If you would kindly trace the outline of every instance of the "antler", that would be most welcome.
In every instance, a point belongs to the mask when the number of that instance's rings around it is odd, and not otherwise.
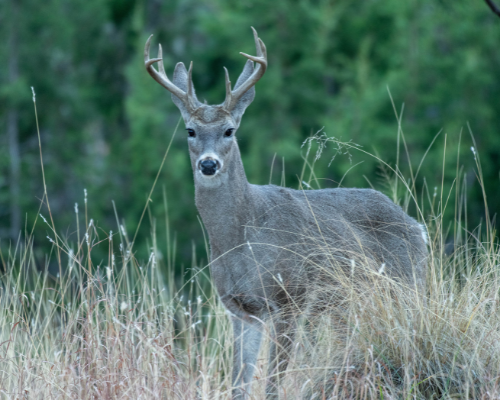
[[[226,110],[231,111],[242,96],[259,81],[264,74],[267,68],[267,53],[266,48],[262,40],[258,36],[256,30],[252,27],[255,41],[257,56],[253,56],[240,52],[241,55],[257,63],[257,65],[252,74],[244,83],[233,91],[231,89],[231,84],[227,70],[224,66],[225,71],[226,85],[226,97],[223,106]]]
[[[192,61],[188,71],[188,83],[187,92],[185,92],[170,81],[167,76],[164,67],[162,55],[162,48],[160,44],[159,47],[158,58],[151,59],[149,58],[150,48],[150,42],[153,35],[151,35],[148,39],[145,45],[144,56],[145,67],[150,75],[160,84],[181,100],[189,111],[194,111],[197,107],[194,99],[192,79]],[[153,64],[159,62],[159,72],[154,69]]]

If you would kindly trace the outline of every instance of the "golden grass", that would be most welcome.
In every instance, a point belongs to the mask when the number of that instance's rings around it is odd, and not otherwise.
[[[231,326],[204,274],[194,268],[181,289],[176,288],[172,271],[165,274],[166,267],[157,248],[153,247],[149,261],[141,263],[132,256],[124,229],[112,237],[99,237],[92,221],[74,251],[59,237],[59,247],[62,263],[62,276],[52,276],[36,267],[30,241],[20,245],[6,257],[7,273],[1,278],[0,301],[0,392],[4,398],[48,399],[52,398],[209,399],[228,398],[230,393]],[[334,289],[323,287],[317,290],[336,290],[345,300],[333,314],[330,310],[314,316],[304,314],[300,318],[290,364],[283,381],[282,398],[383,398],[387,399],[470,398],[498,398],[500,394],[499,252],[497,246],[475,242],[472,235],[449,256],[442,254],[440,232],[433,232],[425,301],[412,288],[393,281],[385,275],[367,271],[368,279],[354,281],[342,271],[330,271],[337,283]],[[251,398],[263,399],[267,360],[261,354]],[[110,247],[108,262],[97,266],[92,263],[92,249],[97,245]],[[113,241],[119,241],[119,252],[113,251]]]
[[[162,260],[153,232],[151,255],[146,263],[136,259],[124,228],[116,234],[103,235],[88,218],[85,209],[85,235],[71,243],[57,235],[52,215],[48,224],[54,249],[46,262],[58,265],[59,273],[50,274],[36,263],[30,235],[2,257],[6,271],[0,279],[0,397],[10,399],[228,399],[231,392],[231,325],[205,275],[205,269],[192,269],[189,277],[176,277],[181,287],[176,287],[171,255]],[[283,399],[451,399],[500,399],[500,372],[499,253],[494,230],[489,223],[472,233],[465,229],[462,219],[465,189],[458,190],[458,172],[455,186],[457,215],[452,234],[448,234],[441,219],[450,195],[428,196],[427,205],[430,254],[425,297],[382,274],[366,270],[367,279],[353,279],[342,271],[325,268],[337,284],[333,287],[324,286],[316,290],[341,293],[343,300],[320,314],[300,314],[291,361],[282,382],[281,395]],[[256,369],[251,398],[263,399],[267,372],[264,346]],[[415,186],[400,178],[407,190],[403,204],[416,203]],[[108,260],[96,262],[93,252],[99,246],[108,248]],[[453,238],[454,252],[445,255],[447,237]],[[409,181],[415,183],[417,171]],[[395,175],[402,179],[396,167]]]

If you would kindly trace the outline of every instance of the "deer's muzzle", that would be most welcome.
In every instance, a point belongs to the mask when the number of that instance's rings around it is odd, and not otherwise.
[[[220,163],[218,161],[211,158],[206,158],[208,159],[204,159],[199,162],[199,168],[202,174],[210,176],[215,174],[220,167]]]

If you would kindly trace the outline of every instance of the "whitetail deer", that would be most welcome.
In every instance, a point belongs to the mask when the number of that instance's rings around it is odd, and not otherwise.
[[[385,266],[386,274],[393,278],[402,280],[421,288],[425,277],[426,241],[423,227],[379,191],[367,189],[349,189],[297,190],[271,185],[262,186],[250,184],[247,180],[236,138],[236,134],[245,110],[254,99],[256,82],[265,74],[267,66],[266,47],[253,28],[257,55],[241,54],[248,59],[233,90],[227,69],[225,69],[226,97],[222,104],[213,106],[198,102],[192,82],[192,62],[188,71],[182,62],[176,65],[172,82],[166,75],[162,60],[162,50],[160,45],[158,58],[149,59],[150,37],[145,46],[145,66],[150,75],[172,94],[172,100],[179,109],[185,122],[195,186],[196,205],[209,235],[211,255],[210,271],[221,300],[231,315],[234,331],[233,398],[247,399],[264,328],[261,321],[270,320],[274,337],[271,345],[269,371],[272,377],[268,379],[266,391],[269,398],[278,397],[279,375],[287,368],[289,348],[292,342],[292,307],[305,307],[310,292],[314,289],[319,275],[317,267],[348,266],[355,260]],[[152,65],[159,62],[159,72]]]

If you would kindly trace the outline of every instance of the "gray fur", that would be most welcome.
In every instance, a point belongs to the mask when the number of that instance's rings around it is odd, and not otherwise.
[[[324,265],[350,266],[350,259],[360,263],[372,263],[377,270],[385,262],[388,276],[401,278],[420,287],[424,286],[426,249],[420,225],[382,193],[369,189],[332,189],[301,191],[271,185],[261,186],[248,184],[235,137],[228,139],[222,136],[227,126],[237,126],[229,115],[221,115],[221,110],[216,106],[202,112],[204,119],[192,118],[185,125],[197,131],[197,138],[188,139],[194,175],[196,204],[209,236],[211,255],[211,275],[223,303],[232,316],[235,334],[233,374],[234,398],[246,398],[263,331],[260,320],[271,320],[276,317],[273,326],[275,336],[270,356],[270,371],[281,372],[286,368],[294,317],[286,312],[293,303],[305,308],[309,291],[314,288],[318,270],[313,266]],[[201,153],[215,153],[223,162],[223,169],[213,178],[202,176],[195,164]],[[276,379],[270,379],[267,391],[271,397],[276,394]]]
[[[197,102],[198,108],[191,113],[176,96],[171,96],[180,109],[187,128],[195,131],[196,137],[188,137],[190,157],[194,174],[196,205],[209,235],[211,256],[210,271],[221,301],[230,313],[234,329],[233,398],[247,399],[264,328],[261,321],[271,321],[271,331],[274,337],[271,348],[269,372],[276,377],[268,379],[267,392],[269,398],[276,398],[280,372],[286,369],[289,350],[293,340],[293,309],[306,309],[315,298],[314,290],[330,268],[350,268],[352,261],[369,266],[377,270],[385,263],[385,274],[422,289],[424,287],[427,251],[421,226],[383,194],[372,189],[331,189],[302,191],[271,185],[260,186],[251,184],[247,181],[235,135],[244,111],[253,99],[255,92],[253,88],[239,98],[234,108],[229,110],[221,105],[211,106]],[[220,162],[220,168],[215,175],[208,176],[201,173],[199,163],[201,159],[212,159]],[[183,64],[178,64],[174,74],[174,84],[186,92],[187,72]],[[240,85],[253,73],[253,64],[248,61],[236,85]],[[231,127],[235,133],[228,138],[223,134]]]

